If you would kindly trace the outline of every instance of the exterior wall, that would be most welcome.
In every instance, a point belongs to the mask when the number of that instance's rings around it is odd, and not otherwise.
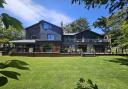
[[[46,31],[43,27],[43,23],[41,24],[40,25],[41,30],[40,33],[40,40],[45,41],[47,41],[47,36],[48,34],[52,34],[55,35],[55,40],[53,41],[61,41],[62,35],[62,29],[60,29],[60,28],[55,26],[51,24],[50,23],[51,27],[51,28],[47,30]]]
[[[75,42],[75,35],[63,35],[62,40],[63,44],[74,44]]]
[[[55,35],[55,40],[53,41],[61,41],[62,39],[61,40],[62,36],[63,33],[61,28],[50,23],[43,21],[40,22],[26,29],[26,39],[32,39],[32,35],[36,36],[36,39],[43,41],[47,41],[48,40],[47,37],[48,34],[52,34]],[[46,23],[50,25],[50,28],[46,30],[44,28],[44,23]]]
[[[98,34],[88,30],[84,30],[86,31],[81,32],[78,34],[76,36],[77,39],[93,39],[104,38],[102,36]]]
[[[31,27],[33,28],[26,29],[26,39],[32,39],[32,35],[34,35],[38,38],[36,39],[40,39],[40,25],[36,25],[36,26]]]
[[[74,51],[79,53],[80,51],[83,52],[81,51],[89,53],[95,52],[96,49],[96,52],[105,52],[105,50],[104,50],[108,44],[108,42],[101,42],[100,40],[96,41],[98,39],[104,39],[104,37],[103,36],[88,30],[86,30],[84,31],[79,33],[75,35],[64,35],[63,38],[63,47],[62,45],[63,49],[62,47],[63,51],[65,49],[71,50],[73,53]],[[102,48],[104,49],[99,49],[99,51],[97,51],[97,49],[93,46],[97,45]]]

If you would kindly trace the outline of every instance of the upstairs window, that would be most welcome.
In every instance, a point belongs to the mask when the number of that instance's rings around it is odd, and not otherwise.
[[[55,40],[55,35],[53,34],[48,34],[47,37],[48,40]]]
[[[50,24],[46,23],[43,24],[43,29],[45,30],[49,30],[51,26]]]
[[[36,35],[32,35],[31,38],[32,39],[37,39],[37,36]]]

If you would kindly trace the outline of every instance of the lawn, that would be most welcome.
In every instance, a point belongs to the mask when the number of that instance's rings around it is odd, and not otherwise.
[[[9,80],[8,84],[0,88],[1,89],[74,89],[79,78],[83,78],[86,80],[90,79],[95,83],[98,85],[99,89],[128,89],[128,59],[125,57],[115,56],[111,56],[91,57],[12,57],[7,56],[3,57],[0,57],[0,59],[1,61],[6,60],[10,60],[14,59],[17,60],[21,60],[27,62],[29,65],[30,70],[26,70],[10,69],[7,70],[11,70],[17,71],[22,75],[18,78],[21,80],[17,80],[9,79]]]

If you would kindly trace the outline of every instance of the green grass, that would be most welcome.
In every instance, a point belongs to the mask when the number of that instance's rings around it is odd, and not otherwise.
[[[7,56],[3,57],[0,57],[1,62],[2,61],[5,60],[12,60],[12,59],[25,61],[26,62],[29,64],[30,71],[14,69],[7,69],[9,70],[13,70],[18,72],[22,75],[18,78],[20,78],[20,80],[16,80],[10,79],[9,80],[8,84],[0,88],[1,89],[74,89],[79,78],[83,78],[86,80],[90,79],[99,86],[99,89],[128,89],[128,59],[125,57],[115,56],[111,56],[91,57],[12,57]]]

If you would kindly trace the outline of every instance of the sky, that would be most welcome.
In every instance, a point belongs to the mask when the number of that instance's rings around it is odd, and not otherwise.
[[[6,4],[4,9],[2,10],[0,10],[0,12],[5,12],[12,16],[13,16],[22,22],[22,23],[25,28],[42,20],[44,20],[52,23],[56,25],[60,26],[61,22],[65,23],[63,24],[68,24],[77,19],[81,17],[86,18],[88,20],[89,24],[90,25],[92,30],[98,33],[102,33],[103,32],[99,29],[94,28],[92,25],[92,23],[96,21],[97,19],[98,18],[102,16],[107,16],[109,15],[108,10],[103,7],[101,8],[90,9],[88,10],[81,5],[75,4],[71,4],[71,0],[5,0],[7,4]]]

